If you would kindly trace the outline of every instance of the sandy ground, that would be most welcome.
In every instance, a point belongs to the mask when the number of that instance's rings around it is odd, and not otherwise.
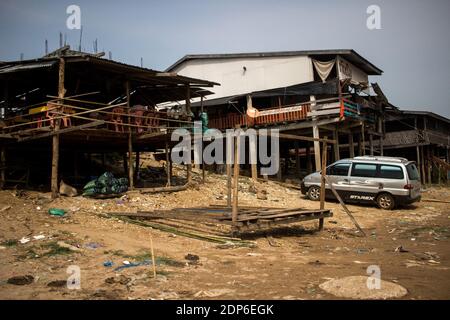
[[[244,235],[243,239],[255,241],[256,248],[224,248],[214,243],[193,239],[132,224],[102,215],[108,212],[133,212],[137,210],[168,209],[179,207],[205,206],[211,204],[225,204],[226,181],[224,176],[208,174],[207,182],[177,193],[143,195],[131,191],[123,202],[116,199],[97,200],[78,197],[49,200],[49,195],[30,191],[22,192],[7,190],[0,192],[0,299],[295,299],[332,299],[337,298],[319,289],[319,285],[330,279],[351,276],[365,276],[368,265],[378,265],[381,269],[381,279],[402,285],[409,292],[403,299],[450,299],[450,208],[448,204],[424,202],[392,211],[385,211],[369,206],[348,205],[350,209],[367,234],[366,238],[358,237],[350,220],[337,203],[327,202],[325,207],[333,209],[334,216],[326,220],[324,232],[317,232],[317,222],[297,223],[262,232]],[[268,193],[268,200],[259,200],[254,193],[249,192],[249,178],[241,178],[240,205],[317,208],[319,203],[304,199],[297,190],[283,187],[272,182],[262,184]],[[151,238],[157,260],[157,277],[153,278],[152,266],[144,265],[115,271],[125,260],[133,262],[143,261],[151,256]],[[81,272],[81,289],[71,291],[66,287],[67,267],[77,265]],[[450,188],[436,188],[425,190],[423,197],[450,200]],[[69,210],[64,217],[50,216],[47,211],[54,207]],[[13,284],[11,278],[26,275],[34,277],[27,284]],[[186,254],[198,255],[199,261],[186,260]],[[104,267],[104,261],[114,261],[113,267]],[[24,237],[31,239],[26,243],[17,242]],[[63,248],[59,244],[70,244],[72,248]],[[33,239],[42,234],[44,239]]]

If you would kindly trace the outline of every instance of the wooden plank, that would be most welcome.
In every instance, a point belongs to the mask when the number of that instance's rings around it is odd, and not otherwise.
[[[20,138],[16,139],[20,142],[38,139],[44,138],[58,134],[60,135],[66,133],[81,130],[88,128],[95,127],[104,124],[104,121],[99,120],[91,123],[89,123],[77,126],[60,129],[57,133],[54,131],[47,132],[47,133]]]

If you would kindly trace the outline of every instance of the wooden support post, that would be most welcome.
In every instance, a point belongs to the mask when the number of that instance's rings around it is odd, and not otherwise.
[[[104,152],[102,153],[101,154],[102,158],[101,159],[102,163],[102,167],[104,168],[106,164],[106,156]]]
[[[430,162],[431,156],[431,145],[428,145],[427,148],[427,164],[428,182],[430,184],[432,184],[432,180],[431,161]]]
[[[365,144],[366,144],[365,137],[365,126],[363,122],[361,130],[362,144],[362,154],[360,154],[364,156],[366,155]]]
[[[132,135],[131,126],[129,126],[128,139],[128,170],[129,186],[130,190],[133,190],[134,188],[133,157]],[[131,106],[130,97],[130,83],[128,79],[125,83],[127,102],[128,114],[130,111],[130,104]],[[128,118],[128,122],[130,125],[131,120],[129,116]]]
[[[311,147],[310,142],[307,142],[306,152],[307,170],[307,174],[311,174],[312,172],[312,166],[311,151]]]
[[[256,182],[258,178],[257,167],[257,163],[258,159],[257,154],[257,140],[255,136],[255,138],[249,137],[250,160],[251,166],[251,173],[252,179],[255,183]]]
[[[78,159],[78,153],[79,152],[75,151],[73,153],[73,163],[74,175],[75,181],[78,181],[79,177]]]
[[[232,155],[233,153],[233,148],[234,138],[231,134],[227,134],[226,143],[226,163],[227,185],[227,207],[231,208],[232,206],[231,202],[232,198],[232,168],[231,166],[234,160]]]
[[[334,161],[336,161],[340,160],[340,155],[339,138],[339,133],[337,129],[336,128],[333,132],[333,140],[337,141],[336,142],[333,146],[334,156]]]
[[[354,158],[355,157],[354,146],[353,133],[349,133],[348,137],[349,143],[349,156],[350,158]]]
[[[240,132],[238,129],[237,134],[235,139],[234,152],[234,164],[233,185],[233,194],[232,215],[232,221],[233,225],[236,225],[237,221],[238,213],[238,194],[239,166],[240,168],[239,162]]]
[[[188,121],[190,122],[192,121],[191,112],[190,90],[190,85],[187,85],[186,88],[186,98],[185,102],[186,106],[186,111],[188,115]],[[190,162],[191,163],[187,163],[186,167],[187,171],[187,183],[191,183],[192,179],[192,163]],[[191,156],[190,154],[189,159]]]
[[[374,156],[374,150],[373,139],[373,135],[371,134],[369,134],[369,144],[370,156]]]
[[[127,153],[123,153],[123,163],[124,175],[127,176],[128,174],[128,164]]]
[[[326,194],[325,185],[326,166],[327,160],[327,144],[325,140],[323,143],[322,155],[321,172],[321,179],[320,200],[320,208],[322,211],[325,207],[325,192]],[[324,219],[322,218],[320,219],[319,220],[319,230],[323,230]],[[324,139],[327,139],[326,135]]]
[[[202,163],[201,167],[202,171],[202,183],[204,183],[206,182],[206,178],[205,176],[206,174],[205,169],[205,165],[203,157],[203,155],[202,156]],[[203,104],[203,100],[204,98],[202,94],[201,99],[201,109],[200,107],[201,114],[202,120],[203,118],[204,108]],[[202,135],[204,131],[203,124],[203,119],[202,121]],[[202,152],[203,153],[203,149]]]
[[[51,182],[51,195],[52,199],[57,198],[59,193],[58,182],[59,148],[59,136],[58,132],[60,127],[60,119],[56,119],[54,122],[54,129],[53,127],[55,133],[52,137],[52,159]],[[58,83],[58,98],[64,98],[65,92],[64,84],[65,76],[65,62],[64,58],[59,58]],[[64,103],[64,101],[60,99],[59,103]]]
[[[169,153],[169,149],[168,142],[166,139],[165,145],[165,149],[166,165],[166,169],[167,181],[166,186],[171,186],[171,171],[170,169],[171,165],[171,161]]]
[[[321,165],[321,161],[320,146],[320,142],[318,141],[314,141],[314,149],[315,163],[315,167],[316,165],[315,171],[320,171]],[[313,126],[313,137],[317,139],[319,138],[319,127],[317,126]]]
[[[384,126],[385,122],[384,121],[384,117],[379,117],[378,122],[378,131],[380,135],[379,136],[379,146],[380,156],[383,156],[384,154],[384,134],[385,130]]]
[[[314,141],[314,145],[315,165],[315,171],[319,171],[321,167],[320,145],[320,141]],[[313,138],[318,139],[320,136],[319,128],[315,120],[316,120],[314,116],[313,118]],[[311,94],[310,98],[311,104],[311,110],[315,109],[316,105],[315,100],[316,102],[315,96]]]
[[[425,184],[426,184],[425,164],[424,152],[423,148],[425,147],[421,146],[420,147],[421,162],[421,166],[420,171],[421,169],[422,183]]]
[[[421,164],[420,153],[420,148],[417,144],[416,149],[416,158],[417,166],[419,173],[421,183],[423,183],[422,177],[422,173],[420,171]]]
[[[140,163],[140,152],[138,151],[136,151],[135,165],[134,176],[134,180],[136,183],[139,179]]]
[[[128,172],[129,184],[130,190],[133,190],[134,188],[134,182],[133,157],[132,136],[131,131],[128,135]]]
[[[298,141],[296,141],[294,142],[295,150],[295,154],[296,172],[296,176],[299,175],[300,175],[300,158],[299,149],[299,145]]]
[[[1,146],[0,151],[0,189],[2,189],[5,187],[6,177],[6,150],[5,146]]]
[[[227,163],[226,165],[227,183],[227,207],[231,207],[232,187],[231,188],[232,183],[231,168],[231,164]]]

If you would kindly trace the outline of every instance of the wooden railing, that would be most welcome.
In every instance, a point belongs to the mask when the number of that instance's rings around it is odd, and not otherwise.
[[[301,105],[301,108],[285,107],[281,107],[260,110],[265,114],[253,118],[245,114],[230,113],[222,117],[212,118],[208,119],[208,127],[223,130],[223,129],[234,128],[238,125],[242,127],[265,126],[279,123],[292,122],[307,119],[307,114],[310,110],[310,104]]]

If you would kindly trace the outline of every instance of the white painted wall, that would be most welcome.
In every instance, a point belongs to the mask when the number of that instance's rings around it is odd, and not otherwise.
[[[212,99],[256,91],[276,88],[298,84],[313,81],[313,67],[311,59],[306,56],[295,56],[293,57],[271,57],[249,58],[204,59],[199,59],[189,60],[176,67],[173,71],[185,76],[213,81],[222,84],[211,89],[215,94],[207,97]],[[245,65],[246,71],[242,70]]]

